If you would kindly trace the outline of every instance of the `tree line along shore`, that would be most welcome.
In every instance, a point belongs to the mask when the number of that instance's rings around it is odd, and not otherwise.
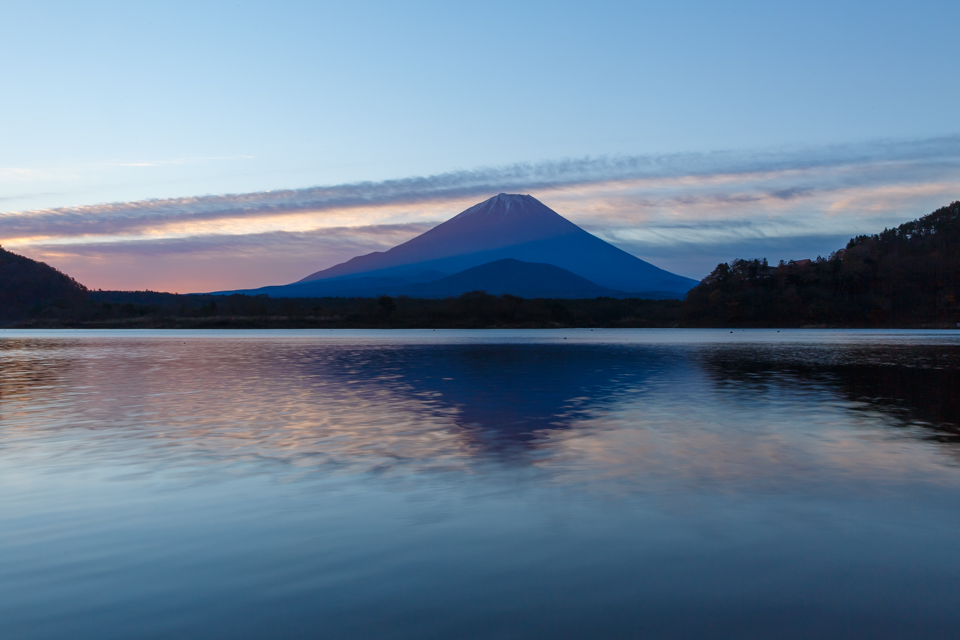
[[[923,217],[874,235],[859,236],[827,257],[770,265],[766,259],[740,259],[721,264],[682,300],[612,299],[525,299],[510,295],[496,296],[477,291],[446,299],[391,298],[277,298],[243,295],[182,295],[154,292],[92,291],[49,265],[0,249],[0,325],[21,328],[538,328],[561,327],[745,327],[956,328],[960,318],[960,200]]]

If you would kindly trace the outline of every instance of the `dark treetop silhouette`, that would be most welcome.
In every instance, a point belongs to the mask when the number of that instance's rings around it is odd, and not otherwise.
[[[33,309],[48,306],[64,308],[84,302],[87,296],[87,289],[69,276],[46,264],[5,250],[0,247],[0,320],[12,320],[19,319]]]
[[[690,291],[684,304],[682,322],[687,326],[771,326],[784,327],[821,324],[835,326],[890,327],[921,326],[953,326],[960,321],[960,205],[960,200],[920,218],[874,235],[864,235],[851,239],[846,248],[833,253],[828,257],[769,266],[766,260],[736,260],[728,264],[721,264],[698,286]]]

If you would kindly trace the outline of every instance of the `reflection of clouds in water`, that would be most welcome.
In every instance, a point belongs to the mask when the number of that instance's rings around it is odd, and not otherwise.
[[[424,411],[421,400],[395,395],[387,384],[351,385],[349,380],[312,379],[298,374],[295,364],[305,358],[321,361],[323,356],[296,344],[258,344],[252,341],[206,340],[113,340],[77,342],[51,358],[43,341],[37,341],[6,362],[1,374],[5,401],[3,420],[7,455],[14,451],[60,455],[63,462],[144,465],[156,470],[169,467],[243,467],[280,464],[295,468],[325,467],[364,471],[419,463],[433,467],[460,466],[470,452],[456,432],[449,431],[441,411]],[[38,386],[32,383],[38,368],[47,370],[48,383]],[[18,389],[12,398],[6,389]]]
[[[544,433],[541,446],[551,454],[538,461],[563,483],[617,486],[628,492],[728,492],[739,493],[791,491],[803,487],[803,492],[841,490],[848,493],[860,482],[936,481],[950,460],[934,456],[911,441],[892,441],[874,419],[852,420],[848,407],[834,401],[828,392],[819,396],[795,397],[791,400],[773,399],[780,412],[771,407],[768,412],[726,411],[711,398],[698,407],[678,403],[669,410],[652,415],[636,405],[619,405],[614,414],[575,425],[567,431]],[[801,404],[819,401],[823,406],[803,409]],[[784,406],[790,404],[789,415],[783,415]]]
[[[860,480],[936,479],[943,465],[959,458],[960,354],[955,347],[890,346],[863,348],[767,346],[703,346],[688,351],[687,372],[671,381],[684,384],[660,387],[651,394],[621,396],[611,413],[571,425],[567,431],[544,434],[542,446],[554,453],[543,464],[556,468],[568,481],[622,480],[633,490],[639,485],[677,488],[687,483],[701,489],[712,487],[783,489],[800,484],[827,489]],[[927,450],[914,445],[919,440],[942,442],[948,458],[930,457]]]
[[[896,402],[869,399],[860,380],[880,362],[941,362],[954,351],[909,348],[904,353],[876,348],[722,347],[692,344],[368,344],[324,342],[306,338],[256,340],[240,338],[139,339],[111,338],[2,340],[0,442],[5,456],[49,456],[62,465],[131,465],[151,472],[186,468],[223,473],[333,471],[405,474],[428,470],[470,470],[487,463],[522,465],[570,484],[612,483],[632,491],[658,491],[687,484],[710,490],[779,490],[800,484],[824,487],[841,478],[934,477],[942,461],[916,446],[917,440],[952,428],[941,421],[937,431],[889,429],[934,406],[942,417],[956,409],[957,369],[899,368],[895,381],[880,389]],[[956,446],[943,437],[941,446],[953,454]]]

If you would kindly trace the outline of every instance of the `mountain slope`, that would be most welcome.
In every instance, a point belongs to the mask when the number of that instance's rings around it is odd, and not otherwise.
[[[620,297],[622,293],[605,288],[561,268],[549,264],[524,262],[512,259],[504,259],[468,269],[433,282],[408,285],[400,289],[398,293],[412,297],[431,298],[441,298],[459,295],[465,292],[481,290],[493,295],[508,294],[526,298],[592,298],[604,296]]]
[[[221,293],[253,293],[275,297],[303,298],[310,297],[354,297],[405,296],[417,298],[449,298],[473,291],[484,291],[492,295],[508,294],[526,298],[588,298],[607,297],[614,298],[677,299],[683,295],[668,291],[625,292],[602,287],[565,269],[544,263],[532,263],[508,258],[490,262],[452,275],[426,282],[411,283],[402,278],[362,276],[313,281],[275,287],[266,287],[249,292],[239,291]]]
[[[21,318],[30,310],[58,304],[65,305],[86,300],[87,289],[67,275],[44,263],[5,250],[0,247],[0,320],[16,320]]]
[[[363,273],[476,253],[545,239],[576,235],[581,229],[530,196],[501,194],[465,210],[453,218],[404,243],[384,252],[377,252],[353,258],[346,262],[310,275],[300,281],[302,282]]]
[[[314,281],[368,277],[405,278],[427,271],[455,273],[487,263],[509,258],[526,262],[553,264],[606,288],[627,292],[666,291],[682,294],[698,283],[693,280],[665,271],[629,254],[590,234],[528,195],[500,194],[466,210],[453,218],[409,241],[387,251],[368,254],[310,275],[291,287]],[[294,295],[289,293],[270,291],[274,295]]]

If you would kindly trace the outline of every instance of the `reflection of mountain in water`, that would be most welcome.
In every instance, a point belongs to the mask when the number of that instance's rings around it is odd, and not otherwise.
[[[324,361],[320,376],[365,387],[372,393],[387,386],[390,391],[446,414],[477,443],[492,449],[529,444],[544,430],[569,428],[576,419],[594,416],[613,406],[626,390],[635,391],[657,384],[682,389],[700,367],[727,392],[748,396],[772,385],[808,385],[880,411],[906,425],[922,425],[931,439],[960,442],[960,365],[953,350],[931,347],[849,349],[840,347],[792,349],[788,347],[695,348],[659,347],[653,345],[517,344],[447,345],[345,350]]]
[[[439,410],[452,413],[458,426],[472,433],[476,440],[494,448],[531,441],[539,430],[565,428],[579,416],[602,409],[625,389],[641,387],[670,368],[676,369],[681,364],[676,352],[670,357],[662,349],[588,345],[513,344],[447,345],[438,346],[407,346],[395,349],[376,349],[344,352],[324,363],[321,375],[376,388],[386,384],[395,393],[415,397]]]
[[[191,341],[87,338],[77,341],[0,340],[0,447],[56,440],[64,431],[81,434],[90,447],[71,447],[85,462],[137,458],[166,469],[196,459],[248,460],[320,468],[386,469],[408,465],[456,466],[472,458],[496,458],[505,453],[537,461],[555,454],[606,469],[614,457],[628,467],[657,456],[713,477],[704,465],[723,463],[738,473],[743,459],[764,461],[756,438],[804,420],[806,407],[835,405],[829,411],[873,410],[875,414],[850,422],[886,428],[906,425],[905,436],[942,441],[953,451],[960,442],[960,349],[912,346],[870,347],[695,343],[482,343],[338,342],[195,339]],[[741,428],[736,418],[722,414],[726,407],[761,422]],[[769,410],[774,431],[761,427]]]
[[[726,386],[735,385],[745,393],[755,392],[773,384],[810,384],[836,391],[849,401],[861,403],[894,418],[903,426],[922,426],[929,440],[960,443],[960,354],[952,347],[912,345],[908,347],[874,347],[867,349],[805,349],[801,351],[748,349],[736,350],[710,350],[703,359],[704,368],[718,384]]]

